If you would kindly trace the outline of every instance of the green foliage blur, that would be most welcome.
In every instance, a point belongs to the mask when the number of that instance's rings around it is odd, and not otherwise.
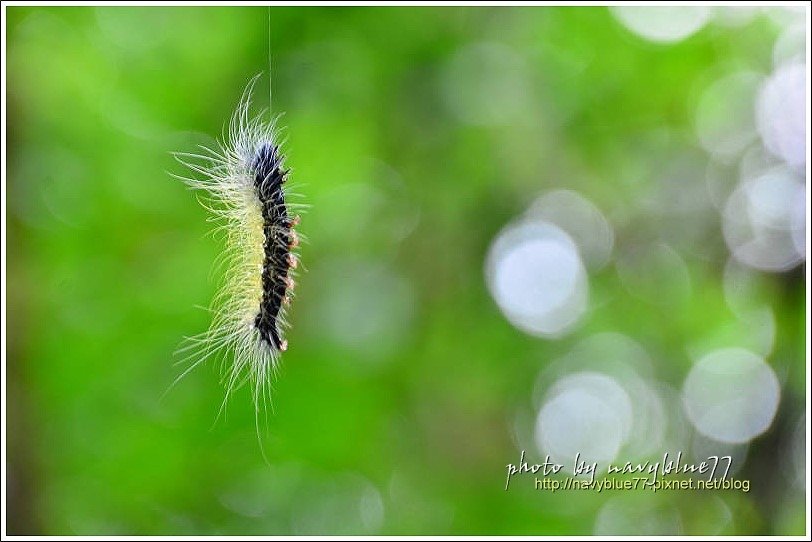
[[[734,27],[711,22],[688,39],[667,45],[648,42],[628,31],[606,8],[272,8],[270,14],[274,112],[284,112],[287,163],[309,209],[303,217],[302,273],[280,376],[273,385],[272,409],[256,418],[247,388],[234,393],[218,417],[224,394],[217,363],[202,364],[164,394],[181,370],[173,354],[183,338],[205,330],[221,271],[212,266],[222,247],[195,195],[169,174],[185,174],[169,153],[194,149],[219,137],[249,78],[268,69],[269,22],[267,8],[7,8],[7,293],[8,524],[10,534],[92,535],[450,534],[593,534],[602,510],[639,513],[638,525],[670,525],[663,534],[804,534],[804,490],[793,481],[790,444],[805,408],[805,263],[783,273],[753,272],[746,301],[773,311],[774,344],[766,358],[781,382],[780,408],[768,432],[749,443],[738,477],[753,480],[751,492],[546,493],[519,479],[505,492],[505,465],[517,462],[523,446],[515,435],[523,413],[533,418],[533,392],[539,373],[593,334],[611,332],[631,337],[649,353],[657,382],[678,393],[698,351],[723,346],[751,347],[754,338],[726,301],[725,270],[730,256],[713,206],[662,211],[653,203],[704,194],[709,155],[698,144],[693,123],[699,94],[711,81],[739,69],[769,74],[779,24],[762,14]],[[572,331],[559,338],[535,338],[510,325],[489,293],[484,266],[492,240],[538,196],[552,189],[575,190],[602,211],[615,231],[611,262],[589,274],[589,308]],[[458,53],[483,44],[510,57],[473,71],[456,62]],[[665,243],[669,256],[622,273],[617,262]],[[658,177],[674,163],[688,167],[682,186],[663,186]],[[268,105],[268,78],[262,76],[255,98],[258,109]],[[485,84],[485,97],[463,92]]]

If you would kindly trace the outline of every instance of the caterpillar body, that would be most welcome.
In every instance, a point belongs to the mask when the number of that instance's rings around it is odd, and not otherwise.
[[[182,361],[189,365],[175,382],[208,358],[234,359],[223,373],[227,399],[231,392],[247,382],[251,383],[254,402],[257,409],[268,399],[270,383],[278,368],[280,354],[289,346],[283,335],[288,327],[287,310],[293,296],[294,278],[298,264],[299,237],[294,229],[300,218],[294,211],[303,206],[289,201],[290,193],[288,179],[290,170],[286,169],[274,121],[263,121],[264,112],[252,117],[249,112],[253,87],[258,75],[249,82],[229,123],[227,131],[216,150],[200,145],[201,153],[175,153],[176,159],[197,175],[192,177],[175,175],[192,188],[202,192],[201,204],[213,214],[212,220],[219,225],[215,231],[223,233],[225,244],[221,264],[226,264],[223,283],[211,303],[212,321],[208,331],[187,339],[187,344],[179,350],[186,353]]]

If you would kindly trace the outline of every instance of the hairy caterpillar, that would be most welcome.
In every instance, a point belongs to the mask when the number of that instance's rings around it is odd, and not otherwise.
[[[181,349],[189,366],[175,381],[179,380],[200,363],[211,357],[234,360],[224,374],[227,399],[231,391],[250,381],[256,409],[268,398],[269,384],[277,369],[280,355],[288,347],[283,335],[288,325],[286,313],[292,297],[298,258],[299,237],[294,229],[300,217],[292,211],[303,206],[287,201],[290,194],[287,179],[290,171],[284,167],[275,121],[263,121],[264,112],[252,117],[249,112],[256,75],[247,85],[217,150],[199,145],[202,154],[175,152],[175,158],[201,178],[176,176],[193,189],[203,191],[202,205],[213,214],[212,220],[218,224],[216,231],[224,234],[225,249],[221,257],[226,270],[223,283],[212,302],[212,321],[208,331],[187,339],[188,343]]]

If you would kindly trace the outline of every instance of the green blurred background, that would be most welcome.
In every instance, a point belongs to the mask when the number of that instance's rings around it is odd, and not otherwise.
[[[804,91],[806,25],[804,9],[687,8],[678,13],[597,8],[272,8],[273,110],[284,113],[287,161],[311,209],[302,221],[304,265],[280,377],[274,382],[273,412],[260,427],[267,463],[260,452],[249,390],[234,394],[223,417],[214,421],[224,394],[216,364],[200,366],[160,399],[179,372],[172,355],[183,337],[207,329],[207,306],[220,278],[211,266],[222,247],[195,196],[168,173],[184,173],[169,151],[191,151],[219,136],[249,77],[268,69],[267,8],[37,8],[7,7],[7,446],[8,529],[10,534],[707,534],[803,534],[806,472],[805,365],[805,127],[806,105],[791,91]],[[533,462],[547,453],[536,422],[554,380],[585,368],[628,383],[607,368],[629,363],[630,351],[639,360],[634,382],[645,382],[649,407],[632,402],[635,432],[625,436],[616,460],[659,458],[665,450],[733,453],[737,478],[752,480],[751,492],[546,492],[533,490],[532,477],[517,477],[504,492],[505,468],[524,448]],[[529,210],[567,233],[580,252],[579,297],[566,324],[554,319],[545,332],[517,325],[492,278],[496,239]],[[747,349],[781,384],[777,409],[764,399],[766,431],[738,444],[723,444],[701,435],[683,412],[683,384],[698,358],[731,347]],[[757,224],[737,231],[736,220],[747,211],[771,220],[766,244]],[[733,392],[761,406],[764,379],[749,379]],[[267,77],[258,84],[257,107],[267,107]],[[637,431],[640,416],[648,416],[650,434]],[[758,238],[751,251],[740,248],[746,236]],[[554,257],[540,271],[561,272]]]

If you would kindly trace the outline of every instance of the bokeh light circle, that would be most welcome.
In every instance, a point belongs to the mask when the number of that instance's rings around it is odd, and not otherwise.
[[[784,271],[792,268],[805,258],[805,251],[798,251],[799,245],[804,245],[805,220],[799,217],[805,214],[805,209],[799,210],[805,199],[805,186],[795,173],[787,166],[777,166],[741,183],[728,199],[722,213],[723,234],[729,249],[736,259],[747,266],[766,271]]]
[[[708,22],[711,14],[711,8],[702,6],[692,6],[670,7],[662,6],[654,7],[616,6],[610,8],[615,17],[629,30],[640,37],[653,42],[666,43],[674,43],[684,40],[698,31]]]
[[[549,391],[547,400],[539,411],[536,424],[536,444],[541,452],[550,455],[553,460],[562,463],[571,463],[578,453],[583,461],[604,463],[612,461],[626,442],[633,424],[633,413],[632,404],[628,394],[618,382],[609,376],[594,372],[583,372],[567,376],[556,382]]]
[[[554,224],[569,234],[576,243],[586,265],[591,269],[598,269],[605,265],[610,258],[614,242],[614,231],[608,220],[596,205],[577,192],[570,190],[561,189],[547,192],[535,200],[528,210],[528,216],[546,221]]]
[[[793,167],[802,168],[806,162],[806,103],[807,95],[806,78],[807,70],[805,64],[793,63],[780,66],[763,85],[759,93],[756,108],[758,128],[765,146],[774,154],[780,157]]]
[[[699,140],[703,148],[715,156],[724,159],[732,158],[744,151],[757,136],[755,114],[753,106],[762,78],[760,74],[748,71],[743,71],[730,74],[712,83],[702,94],[697,105],[695,116],[695,129]]]
[[[781,34],[773,46],[773,62],[775,66],[794,63],[801,64],[806,64],[806,40],[807,34],[805,22],[800,23],[788,26]]]
[[[696,362],[685,381],[683,388],[683,405],[689,420],[700,433],[712,439],[728,443],[744,443],[758,436],[768,429],[777,411],[780,395],[780,385],[774,372],[760,356],[741,348],[728,348],[711,352]]]
[[[489,126],[505,125],[523,121],[532,102],[530,95],[530,84],[527,78],[527,68],[521,55],[511,48],[500,43],[480,42],[463,47],[451,57],[441,80],[441,93],[450,112],[461,122],[472,125]]]
[[[509,321],[518,328],[532,335],[546,337],[557,337],[568,331],[578,320],[586,308],[588,289],[587,276],[576,245],[566,233],[555,225],[542,221],[525,221],[504,230],[492,245],[486,262],[486,273],[488,285],[493,298]]]

